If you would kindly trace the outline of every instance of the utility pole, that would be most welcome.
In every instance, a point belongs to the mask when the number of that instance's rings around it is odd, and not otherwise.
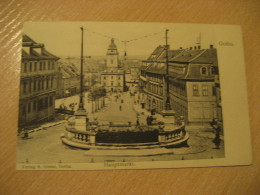
[[[124,59],[126,62],[127,52],[127,48],[126,50],[127,46],[126,47],[127,42],[126,39],[124,42],[123,40],[124,46]]]
[[[165,48],[166,54],[165,58],[166,58],[165,62],[166,66],[166,73],[165,77],[166,85],[166,99],[165,110],[171,110],[170,99],[169,84],[169,77],[168,72],[169,74],[168,68],[169,70],[168,65],[168,51],[169,47],[168,42],[168,31],[170,30],[166,29],[165,34],[166,44]]]
[[[83,49],[84,43],[83,44],[84,40],[84,28],[82,27],[80,27],[81,31],[81,62],[80,66],[81,64],[80,69],[80,97],[79,110],[85,110],[84,107],[84,97],[83,90],[84,92],[83,87],[83,77],[84,79],[83,70],[83,59],[84,61],[83,55],[83,51],[84,47]]]

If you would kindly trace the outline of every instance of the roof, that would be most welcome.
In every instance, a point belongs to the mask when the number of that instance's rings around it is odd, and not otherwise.
[[[50,59],[57,60],[60,58],[51,53],[46,50],[44,44],[40,44],[31,39],[28,35],[24,34],[22,40],[22,47],[23,45],[22,52],[22,60],[31,60]]]
[[[141,67],[142,70],[146,70],[148,72],[156,73],[160,74],[164,74],[166,73],[166,69],[164,61],[165,63],[166,59],[166,48],[165,44],[164,46],[159,45],[153,52],[149,57],[148,59],[144,61],[145,63],[146,61],[147,65]],[[173,58],[173,57],[178,55],[184,51],[181,49],[178,50],[168,50],[168,58]]]
[[[172,72],[170,68],[169,70],[169,75],[174,78],[184,79],[189,80],[214,80],[214,74],[211,73],[211,69],[217,68],[218,67],[217,56],[217,52],[215,48],[212,48],[208,49],[186,50],[169,60],[169,66],[175,67],[178,68],[183,68],[185,72],[181,73]],[[201,74],[201,70],[204,66],[205,67],[207,72],[206,74]]]
[[[169,62],[173,62],[188,63],[200,63],[215,64],[213,65],[217,66],[217,56],[216,49],[214,48],[210,49],[203,49],[183,50],[182,52],[175,56],[169,59]]]
[[[217,52],[215,48],[211,48],[209,49],[186,49],[170,50],[168,51],[169,63],[169,75],[173,78],[196,80],[211,80],[214,78],[214,74],[211,74],[211,68],[217,68],[218,64],[217,59]],[[141,67],[141,70],[152,73],[159,74],[166,74],[166,70],[165,61],[166,53],[165,46],[158,46],[146,61],[142,61],[146,63],[146,65]],[[201,74],[201,68],[206,66],[208,74]]]
[[[62,75],[63,78],[66,78],[77,77],[81,74],[79,74],[79,70],[77,68],[74,64],[69,62],[66,62],[62,61],[64,62],[60,62],[58,63],[59,67],[59,70]]]

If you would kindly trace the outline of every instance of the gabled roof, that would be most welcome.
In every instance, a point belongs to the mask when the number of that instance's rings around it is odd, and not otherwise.
[[[58,60],[59,58],[46,50],[43,44],[40,44],[31,39],[28,35],[24,34],[22,40],[22,47],[23,45],[22,52],[22,59],[31,60],[49,59]],[[39,50],[41,51],[38,51]]]
[[[23,33],[23,38],[22,39],[23,43],[26,42],[37,43],[35,41],[31,39],[28,35],[24,34]]]
[[[214,48],[210,49],[197,49],[189,50],[191,49],[185,50],[178,55],[174,56],[170,59],[169,58],[169,62],[173,62],[188,63],[202,63],[215,64],[213,65],[217,66],[217,58],[216,49]]]

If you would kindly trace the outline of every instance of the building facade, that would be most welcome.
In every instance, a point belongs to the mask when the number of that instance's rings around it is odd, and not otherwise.
[[[177,114],[185,117],[186,121],[192,123],[203,122],[207,123],[213,120],[216,116],[216,94],[214,88],[215,84],[214,79],[217,74],[218,76],[218,69],[217,54],[216,49],[211,46],[207,49],[201,49],[196,47],[183,50],[179,55],[175,56],[169,60],[169,77],[170,95],[173,109]]]
[[[140,79],[139,81],[140,85],[141,99],[140,101],[142,105],[142,107],[147,109],[148,110],[152,110],[152,109],[156,110],[156,112],[160,113],[165,109],[166,95],[166,83],[165,85],[166,79],[165,80],[166,70],[165,62],[166,52],[166,48],[167,47],[159,45],[153,52],[148,58],[148,59],[143,61],[141,68],[140,75]],[[168,56],[171,58],[181,52],[181,50],[168,50]]]
[[[46,50],[43,44],[39,44],[34,41],[27,35],[23,35],[22,50],[21,76],[20,83],[19,115],[19,128],[25,126],[33,124],[37,122],[53,119],[55,114],[54,110],[54,106],[56,97],[57,81],[57,61],[60,59]]]
[[[105,88],[107,92],[123,92],[125,87],[125,74],[123,69],[121,69],[119,60],[117,47],[114,42],[114,39],[112,39],[110,44],[107,50],[106,71],[105,69],[101,74],[101,85]]]
[[[175,111],[176,115],[185,117],[186,122],[194,123],[201,122],[209,122],[217,116],[216,105],[216,90],[214,89],[215,83],[214,78],[218,73],[217,53],[215,48],[211,47],[207,49],[201,49],[197,47],[186,49],[172,50],[168,50],[168,67],[169,85],[170,101],[172,109]],[[166,98],[166,85],[165,81],[166,73],[166,60],[165,56],[166,50],[165,46],[158,46],[146,61],[144,61],[141,70],[140,80],[141,98],[141,103],[143,107],[149,110],[154,109],[159,113],[164,109]]]
[[[58,62],[58,80],[57,93],[57,97],[63,97],[75,95],[79,93],[80,89],[80,76],[78,68],[72,63],[68,62]]]

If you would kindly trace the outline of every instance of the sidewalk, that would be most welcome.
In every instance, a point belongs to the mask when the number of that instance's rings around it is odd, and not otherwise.
[[[40,126],[33,129],[28,130],[28,133],[32,133],[40,130],[45,130],[51,127],[59,125],[66,122],[68,120],[59,120],[61,121],[51,122],[45,123],[41,125],[38,125]],[[22,131],[18,133],[18,136],[21,136],[25,133]]]

